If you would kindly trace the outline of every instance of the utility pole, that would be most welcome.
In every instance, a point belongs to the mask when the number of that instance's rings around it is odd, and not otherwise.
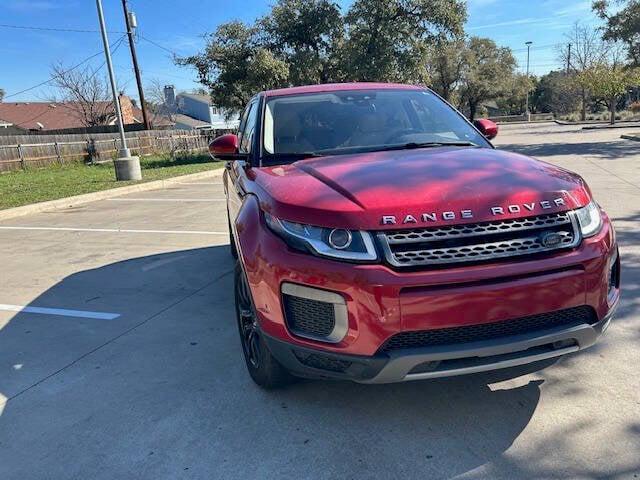
[[[566,74],[568,75],[570,71],[571,59],[571,51],[572,45],[570,42],[568,45],[568,54],[567,61]]]
[[[133,34],[133,28],[136,28],[135,21],[135,15],[131,12],[128,11],[127,0],[122,0],[122,4],[123,8],[128,38],[137,85],[140,102],[141,103],[140,107],[142,111],[144,126],[145,130],[150,130],[151,126],[148,118],[142,83],[138,63]]]
[[[132,157],[127,146],[121,110],[118,96],[118,92],[113,68],[108,38],[104,18],[101,0],[96,0],[98,15],[103,43],[106,62],[110,82],[120,135],[121,144],[121,148],[118,153],[119,157],[114,160],[115,171],[117,180],[139,180],[142,178],[140,165],[138,157]]]
[[[529,79],[529,68],[530,52],[530,48],[533,42],[529,41],[525,42],[525,43],[527,47],[527,62],[526,71],[527,83]],[[529,121],[530,117],[528,116],[530,115],[529,110],[529,90],[527,87],[526,100],[526,105],[525,112],[527,117],[527,121]]]

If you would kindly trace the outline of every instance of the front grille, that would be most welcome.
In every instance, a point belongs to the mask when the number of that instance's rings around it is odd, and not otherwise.
[[[397,267],[410,267],[484,261],[523,255],[529,255],[575,247],[581,240],[572,212],[563,212],[526,218],[458,225],[384,232],[378,234],[388,262]],[[542,238],[551,233],[557,233],[557,243],[545,245]]]
[[[327,337],[333,332],[335,325],[335,317],[334,304],[306,298],[285,294],[283,294],[283,299],[285,316],[289,329],[294,333],[306,336],[321,337]]]
[[[311,353],[307,354],[295,351],[295,355],[298,360],[305,365],[314,368],[334,372],[343,373],[350,367],[352,362],[333,358],[323,355]]]
[[[417,348],[444,345],[461,344],[470,342],[487,340],[521,334],[525,334],[561,326],[566,327],[585,323],[592,324],[597,323],[597,316],[594,309],[589,306],[582,306],[562,310],[497,322],[431,330],[403,332],[390,337],[379,350],[385,352],[408,348]]]

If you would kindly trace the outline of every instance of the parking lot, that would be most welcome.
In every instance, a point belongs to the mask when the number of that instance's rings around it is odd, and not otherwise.
[[[495,144],[580,172],[616,224],[623,262],[623,300],[614,324],[594,348],[536,367],[434,381],[369,386],[349,383],[303,381],[285,390],[266,392],[255,386],[246,372],[237,335],[232,294],[233,262],[228,252],[227,220],[220,176],[0,222],[0,479],[224,478],[640,478],[640,143],[619,139],[631,129],[592,130],[549,124],[503,126]]]

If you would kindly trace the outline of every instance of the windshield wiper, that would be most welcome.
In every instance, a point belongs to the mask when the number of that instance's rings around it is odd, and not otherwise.
[[[454,142],[411,142],[403,144],[385,146],[375,150],[383,151],[394,150],[403,150],[423,148],[437,147],[446,146],[471,146],[476,147],[480,146],[472,142],[464,141],[458,141]]]
[[[457,141],[453,142],[411,142],[403,144],[391,145],[384,145],[368,147],[364,146],[350,147],[339,149],[329,149],[318,152],[295,152],[287,153],[281,152],[269,155],[273,157],[300,160],[308,158],[314,158],[326,156],[355,153],[360,150],[370,152],[379,151],[402,150],[436,147],[447,146],[461,146],[480,147],[476,144],[468,141]]]

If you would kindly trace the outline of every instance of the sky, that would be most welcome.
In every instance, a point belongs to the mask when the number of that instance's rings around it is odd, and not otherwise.
[[[95,0],[0,0],[0,86],[6,93],[5,101],[47,101],[56,94],[49,85],[44,85],[23,93],[18,92],[50,79],[50,65],[61,62],[70,67],[97,53],[88,63],[98,67],[104,63]],[[179,91],[199,88],[193,69],[173,65],[172,53],[185,57],[202,50],[206,33],[214,30],[218,24],[235,19],[251,22],[269,11],[272,0],[129,0],[129,8],[136,13],[138,24],[137,50],[144,84],[156,79],[163,84],[174,84]],[[526,68],[526,42],[531,40],[530,72],[541,75],[560,67],[557,58],[557,44],[567,43],[566,34],[576,21],[595,26],[598,22],[590,7],[592,0],[469,0],[466,32],[470,35],[492,38],[498,45],[512,47],[522,73]],[[138,97],[127,41],[118,42],[125,30],[121,0],[102,0],[110,43],[119,46],[112,52],[118,87],[133,97]],[[337,0],[343,10],[347,9],[352,0]],[[83,30],[83,32],[50,30]]]

